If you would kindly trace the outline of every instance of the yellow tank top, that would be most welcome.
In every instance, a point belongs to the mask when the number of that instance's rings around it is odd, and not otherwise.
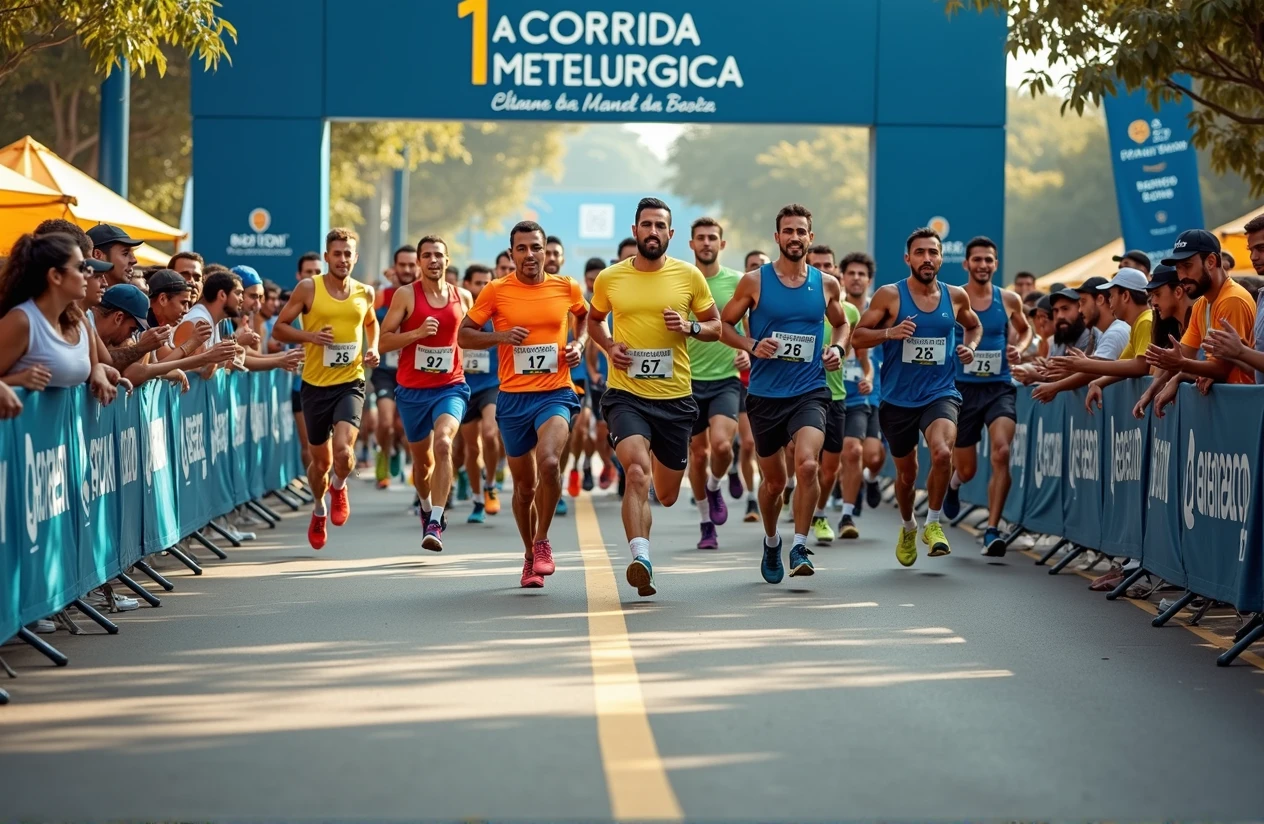
[[[366,285],[348,278],[349,294],[345,300],[331,297],[325,285],[326,274],[314,277],[314,295],[311,308],[304,316],[302,326],[306,330],[316,332],[327,326],[332,328],[335,343],[328,345],[305,344],[303,381],[314,386],[332,386],[366,379],[363,364],[363,327],[366,315],[373,310]]]

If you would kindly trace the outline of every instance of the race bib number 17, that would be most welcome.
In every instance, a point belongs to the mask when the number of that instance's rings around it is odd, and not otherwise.
[[[514,372],[521,375],[554,373],[558,371],[558,348],[556,344],[541,344],[543,345],[513,346]]]

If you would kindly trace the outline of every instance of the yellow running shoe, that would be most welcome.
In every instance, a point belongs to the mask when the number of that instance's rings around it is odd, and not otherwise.
[[[917,535],[915,529],[911,530],[905,529],[901,526],[900,535],[896,549],[896,557],[900,564],[906,567],[912,566],[918,558],[918,552],[916,542]]]
[[[934,558],[951,554],[951,549],[941,525],[939,522],[928,522],[922,533],[922,540],[929,548],[928,556]]]

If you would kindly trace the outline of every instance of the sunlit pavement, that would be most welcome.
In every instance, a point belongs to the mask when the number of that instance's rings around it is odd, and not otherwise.
[[[1177,626],[1154,630],[1141,610],[1087,591],[1080,576],[1050,577],[1025,555],[983,559],[972,536],[950,529],[955,553],[904,569],[894,561],[895,513],[887,507],[859,518],[862,540],[815,549],[816,576],[767,585],[759,577],[760,528],[741,522],[742,502],[733,502],[718,552],[697,551],[696,513],[685,490],[675,508],[654,507],[653,557],[659,595],[640,600],[622,579],[628,556],[616,498],[603,494],[577,505],[552,528],[558,570],[543,590],[520,590],[521,552],[506,493],[503,512],[482,526],[467,525],[468,502],[451,509],[443,554],[424,553],[405,489],[352,488],[353,517],[318,554],[305,546],[306,517],[293,516],[197,577],[164,562],[177,587],[160,607],[119,615],[119,636],[51,637],[72,663],[56,670],[30,649],[9,646],[2,653],[22,676],[5,684],[14,702],[0,709],[0,819],[568,819],[651,818],[801,820],[948,818],[1252,818],[1264,811],[1256,768],[1264,757],[1264,673],[1249,665],[1217,670],[1205,641]]]

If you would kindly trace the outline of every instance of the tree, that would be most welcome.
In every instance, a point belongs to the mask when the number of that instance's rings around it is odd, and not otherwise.
[[[950,15],[968,7],[980,11],[998,11],[1009,14],[1008,53],[1047,54],[1051,65],[1065,65],[1068,73],[1057,83],[1048,70],[1030,70],[1022,86],[1034,96],[1062,88],[1067,96],[1061,108],[1083,114],[1089,105],[1099,105],[1106,95],[1116,94],[1116,81],[1129,91],[1144,89],[1152,103],[1187,95],[1196,105],[1190,120],[1195,148],[1208,150],[1212,169],[1217,173],[1236,172],[1249,183],[1253,195],[1264,195],[1264,4],[1256,0],[1189,0],[1161,4],[1148,0],[968,0],[944,0]],[[1193,82],[1184,84],[1173,77],[1186,74]]]
[[[236,31],[230,23],[216,14],[220,4],[217,0],[146,0],[142,2],[103,2],[99,0],[4,0],[0,5],[0,85],[7,85],[7,80],[22,64],[42,51],[74,42],[79,44],[93,72],[105,76],[124,59],[143,77],[148,66],[153,65],[161,76],[166,72],[169,55],[164,46],[198,54],[207,70],[217,67],[219,60],[228,56],[225,37],[236,39]]]
[[[573,189],[599,188],[611,190],[639,190],[652,191],[660,189],[667,172],[662,162],[641,143],[637,135],[623,127],[610,124],[603,124],[585,128],[567,136],[562,164],[564,171],[556,186]]]

